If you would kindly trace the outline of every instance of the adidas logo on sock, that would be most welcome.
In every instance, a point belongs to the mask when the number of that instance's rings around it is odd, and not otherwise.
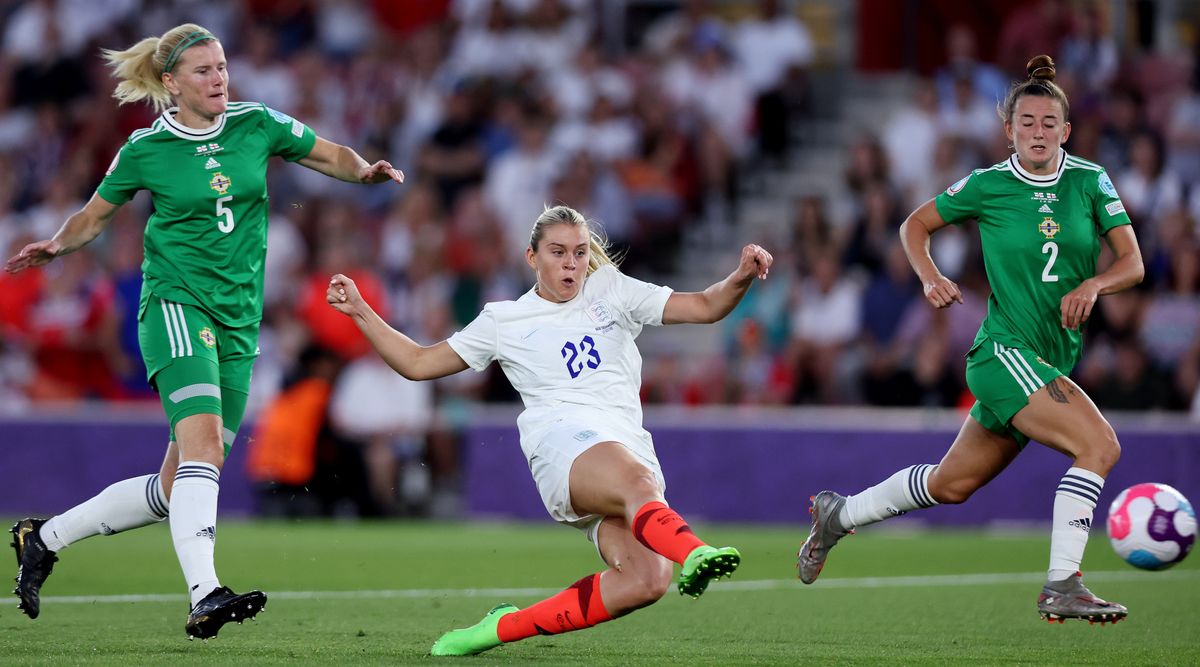
[[[197,532],[195,536],[202,537],[206,537],[215,542],[215,526],[209,526]]]
[[[1085,532],[1090,532],[1091,523],[1091,519],[1087,518],[1081,519],[1068,521],[1069,526],[1081,529]]]
[[[213,158],[209,157],[205,165],[205,169],[212,169],[221,167],[221,164]]]

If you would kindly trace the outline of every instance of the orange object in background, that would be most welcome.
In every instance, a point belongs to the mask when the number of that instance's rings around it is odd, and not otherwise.
[[[331,308],[326,301],[326,293],[331,273],[319,271],[311,275],[299,296],[298,314],[311,331],[313,342],[332,352],[345,361],[351,360],[373,351],[370,344],[355,324],[353,320]],[[373,306],[377,313],[386,320],[389,316],[387,297],[382,281],[372,272],[361,270],[345,272],[357,285],[364,299]]]
[[[250,478],[259,482],[271,482],[296,486],[308,483],[314,474],[318,438],[326,418],[326,410],[333,385],[324,378],[309,378],[300,381],[280,393],[268,407],[262,412],[251,440],[247,468]]]

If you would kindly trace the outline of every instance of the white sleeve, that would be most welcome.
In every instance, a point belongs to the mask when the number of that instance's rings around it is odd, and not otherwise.
[[[657,326],[661,325],[666,302],[674,291],[670,288],[642,281],[628,276],[616,270],[616,283],[613,288],[622,307],[631,320],[639,324]]]
[[[468,325],[462,330],[452,335],[447,341],[451,348],[474,370],[481,371],[485,369],[491,361],[496,358],[498,351],[498,329],[495,316],[490,307],[485,306],[484,310]]]

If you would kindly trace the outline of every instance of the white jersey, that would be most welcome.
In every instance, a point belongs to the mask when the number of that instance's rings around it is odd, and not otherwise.
[[[616,421],[640,431],[642,420],[640,393],[642,359],[634,341],[646,324],[661,325],[665,305],[673,290],[627,277],[611,265],[604,265],[585,280],[580,293],[571,301],[555,304],[540,297],[532,289],[515,301],[488,303],[476,320],[448,339],[449,346],[472,368],[480,372],[493,360],[498,360],[504,373],[521,396],[526,409],[517,420],[523,447],[530,456],[535,435],[566,415]]]

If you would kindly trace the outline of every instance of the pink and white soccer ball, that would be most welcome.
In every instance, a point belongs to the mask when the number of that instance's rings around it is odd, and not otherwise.
[[[1111,505],[1107,521],[1108,534],[1112,545],[1117,554],[1130,564],[1141,569],[1154,570],[1166,569],[1184,560],[1196,541],[1197,523],[1195,512],[1191,504],[1180,492],[1168,485],[1156,483],[1142,483],[1130,487],[1121,492]]]

